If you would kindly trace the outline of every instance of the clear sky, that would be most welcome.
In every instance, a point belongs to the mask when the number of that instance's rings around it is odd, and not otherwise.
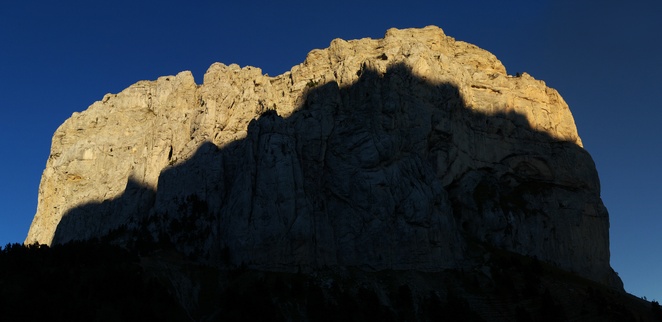
[[[138,81],[190,70],[199,84],[205,71],[214,61],[261,67],[266,74],[277,75],[303,61],[310,49],[327,47],[332,39],[381,38],[389,27],[405,28],[438,25],[449,35],[491,51],[503,62],[509,73],[526,72],[559,91],[570,106],[585,147],[594,157],[601,179],[603,200],[610,212],[612,265],[624,281],[626,290],[640,297],[662,301],[662,213],[662,137],[658,132],[662,127],[662,1],[656,0],[561,0],[387,1],[287,1],[238,1],[156,0],[74,1],[23,0],[0,2],[0,203],[0,245],[24,240],[36,208],[39,180],[49,153],[52,134],[60,124],[74,112],[83,110],[107,93],[116,93]]]

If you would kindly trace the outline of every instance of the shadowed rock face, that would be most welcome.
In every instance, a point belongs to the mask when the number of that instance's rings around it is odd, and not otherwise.
[[[25,243],[53,243],[103,236],[120,227],[125,233],[117,241],[130,244],[139,233],[169,240],[177,249],[214,265],[245,264],[260,269],[289,271],[353,265],[369,269],[412,269],[433,271],[472,266],[480,255],[469,251],[476,242],[538,258],[597,281],[623,288],[609,265],[608,214],[600,199],[598,175],[589,154],[583,150],[569,109],[557,92],[526,74],[518,78],[507,75],[504,67],[492,54],[444,35],[438,27],[388,31],[384,39],[334,40],[328,49],[311,51],[305,62],[279,77],[267,77],[254,68],[213,64],[198,87],[189,72],[138,83],[116,95],[107,95],[84,112],[76,113],[55,132],[51,154],[41,182],[38,210]]]

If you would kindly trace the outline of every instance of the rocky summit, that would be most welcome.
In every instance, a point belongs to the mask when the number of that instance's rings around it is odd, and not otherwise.
[[[526,73],[510,75],[494,54],[446,35],[440,28],[432,26],[420,29],[388,30],[383,39],[333,40],[328,48],[311,51],[303,63],[276,77],[265,75],[259,68],[215,63],[208,69],[200,86],[189,71],[151,81],[141,81],[116,94],[108,94],[84,111],[74,114],[55,131],[50,154],[40,184],[37,210],[25,243],[57,244],[105,237],[130,249],[146,240],[167,246],[193,261],[214,267],[239,267],[272,272],[303,272],[350,267],[371,272],[407,270],[425,272],[479,269],[492,249],[520,254],[621,291],[623,286],[609,263],[609,216],[601,200],[598,175],[591,157],[583,148],[571,112],[559,93]]]

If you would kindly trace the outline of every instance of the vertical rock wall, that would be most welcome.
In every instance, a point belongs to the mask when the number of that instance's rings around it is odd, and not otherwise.
[[[527,74],[511,77],[493,54],[447,36],[437,26],[420,29],[389,30],[383,39],[333,40],[329,48],[310,52],[304,62],[283,75],[268,77],[257,68],[215,63],[207,71],[202,85],[196,85],[190,72],[137,83],[116,95],[109,94],[82,113],[75,113],[56,132],[40,188],[38,209],[26,241],[50,244],[101,236],[119,228],[143,232],[169,239],[179,250],[215,262],[245,263],[263,269],[289,270],[340,265],[371,268],[436,270],[462,267],[471,262],[470,243],[483,243],[538,258],[606,284],[617,286],[619,282],[609,265],[608,214],[601,201],[597,172],[589,154],[582,147],[570,110],[558,93]]]

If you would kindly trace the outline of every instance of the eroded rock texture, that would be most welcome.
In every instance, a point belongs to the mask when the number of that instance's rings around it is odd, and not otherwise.
[[[434,270],[468,267],[473,261],[472,244],[485,244],[538,258],[597,281],[618,287],[620,282],[609,266],[608,214],[601,201],[597,173],[590,155],[583,149],[569,108],[557,92],[527,74],[511,77],[495,56],[473,45],[452,39],[435,26],[421,29],[389,30],[383,39],[333,40],[329,48],[310,52],[305,61],[281,76],[269,77],[256,68],[214,63],[206,73],[202,85],[197,85],[189,72],[136,83],[117,95],[109,94],[82,113],[75,113],[56,131],[40,189],[38,209],[26,241],[49,244],[102,236],[117,230],[139,232],[170,241],[178,250],[210,263],[242,264],[261,269],[288,271],[338,266],[356,266],[371,269],[401,269]],[[132,242],[130,232],[123,242]]]

